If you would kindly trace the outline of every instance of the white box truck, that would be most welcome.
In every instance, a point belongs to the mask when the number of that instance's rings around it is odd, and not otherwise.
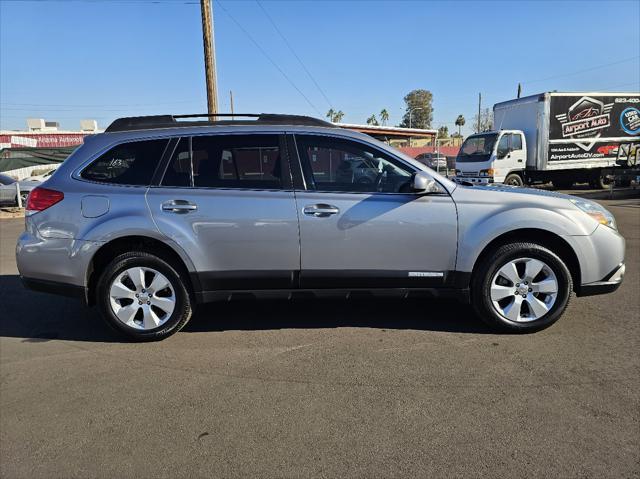
[[[515,186],[530,184],[552,182],[557,188],[567,188],[578,182],[588,182],[594,187],[604,188],[612,171],[634,169],[640,164],[640,93],[601,93],[597,92],[575,93],[548,92],[494,104],[494,130],[480,133],[469,136],[462,145],[456,159],[456,175],[459,179],[474,183],[503,183]]]

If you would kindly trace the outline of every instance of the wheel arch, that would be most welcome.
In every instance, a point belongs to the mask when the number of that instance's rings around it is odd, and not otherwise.
[[[95,290],[98,280],[98,274],[113,258],[122,253],[132,251],[143,251],[156,254],[163,259],[179,270],[183,275],[188,288],[193,293],[198,292],[200,286],[196,275],[189,274],[194,269],[188,267],[187,260],[173,247],[165,242],[153,237],[138,235],[128,235],[115,238],[105,243],[98,249],[89,262],[86,273],[87,297],[87,302],[90,306],[95,303]]]
[[[510,231],[502,234],[491,240],[482,250],[475,260],[471,276],[472,281],[478,271],[478,266],[485,258],[502,245],[514,242],[531,242],[547,248],[560,257],[567,266],[571,274],[573,283],[574,291],[581,285],[581,270],[579,260],[572,246],[560,236],[547,230],[532,228],[523,228]]]

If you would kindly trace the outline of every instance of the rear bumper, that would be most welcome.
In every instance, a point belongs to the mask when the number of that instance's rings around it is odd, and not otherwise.
[[[626,267],[624,263],[621,263],[612,271],[600,281],[581,285],[576,291],[576,295],[580,297],[603,294],[611,293],[617,290],[622,283]]]
[[[16,246],[16,261],[19,273],[22,277],[48,283],[61,284],[67,284],[81,288],[86,286],[86,277],[90,261],[102,243],[64,238],[42,238],[36,234],[25,230],[18,239]]]

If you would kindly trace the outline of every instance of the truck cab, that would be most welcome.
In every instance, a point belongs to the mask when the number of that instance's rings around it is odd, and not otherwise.
[[[456,158],[456,176],[466,181],[479,184],[502,183],[521,187],[524,183],[524,172],[527,161],[527,149],[525,135],[521,130],[501,130],[480,133],[469,136],[462,145]]]

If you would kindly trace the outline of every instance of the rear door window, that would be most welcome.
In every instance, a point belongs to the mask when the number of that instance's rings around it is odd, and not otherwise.
[[[181,186],[262,189],[279,189],[283,188],[282,179],[283,164],[281,157],[280,138],[278,134],[224,135],[200,136],[181,139],[171,159],[162,181],[162,186]]]
[[[170,162],[165,172],[162,182],[162,186],[183,187],[192,187],[191,148],[191,137],[182,137],[179,141],[174,151]]]
[[[149,140],[125,143],[114,147],[94,161],[81,173],[81,177],[87,180],[113,184],[145,186],[149,185],[156,168],[162,157],[168,142],[167,138],[158,140]]]

